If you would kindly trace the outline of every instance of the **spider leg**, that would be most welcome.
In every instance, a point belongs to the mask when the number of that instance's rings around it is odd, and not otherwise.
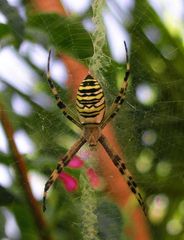
[[[116,115],[124,101],[125,100],[126,92],[128,85],[128,80],[130,73],[130,68],[128,56],[128,51],[127,46],[125,40],[124,43],[126,54],[126,72],[125,72],[123,84],[120,90],[118,95],[115,99],[109,111],[106,115],[104,119],[101,124],[101,128],[104,128],[107,123]]]
[[[127,168],[125,164],[118,154],[116,154],[112,148],[110,146],[105,136],[103,135],[100,136],[99,141],[109,156],[112,160],[114,164],[118,169],[120,172],[124,177],[131,191],[132,191],[136,198],[142,208],[145,215],[146,217],[146,210],[143,199],[138,189],[137,185],[133,179]]]
[[[80,128],[82,127],[79,121],[73,116],[74,114],[70,112],[69,114],[69,111],[64,103],[59,96],[58,92],[50,76],[50,61],[51,55],[51,51],[50,49],[48,58],[47,73],[47,79],[53,95],[54,95],[55,99],[56,99],[57,105],[62,112],[65,116],[67,118]]]
[[[70,149],[63,157],[62,159],[58,161],[56,169],[53,171],[45,185],[44,189],[43,200],[43,211],[47,210],[46,209],[46,201],[47,193],[50,188],[57,178],[58,176],[62,171],[64,167],[68,164],[71,159],[79,150],[84,144],[86,141],[82,136]]]

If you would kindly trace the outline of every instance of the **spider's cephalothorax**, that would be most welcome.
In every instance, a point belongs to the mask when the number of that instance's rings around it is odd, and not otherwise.
[[[48,69],[47,78],[52,92],[56,100],[57,104],[59,108],[65,116],[67,118],[80,128],[82,129],[82,136],[78,140],[68,151],[58,163],[56,169],[52,173],[45,185],[44,191],[43,202],[43,209],[45,212],[46,206],[46,196],[49,189],[54,182],[62,171],[64,167],[68,164],[71,159],[79,150],[83,145],[87,142],[92,149],[96,146],[98,142],[102,145],[113,162],[123,176],[128,185],[130,189],[137,199],[145,214],[145,209],[144,202],[138,189],[137,185],[133,179],[124,162],[120,156],[115,152],[109,144],[107,139],[102,133],[103,129],[106,125],[118,112],[121,106],[124,101],[128,84],[128,79],[130,71],[128,57],[128,53],[126,43],[124,42],[126,53],[126,61],[127,61],[123,84],[118,94],[109,110],[106,111],[104,96],[103,90],[98,81],[91,76],[92,75],[87,75],[80,85],[77,93],[76,106],[78,117],[69,109],[67,107],[61,99],[53,82],[50,77],[50,61],[51,51],[49,52],[48,65]]]

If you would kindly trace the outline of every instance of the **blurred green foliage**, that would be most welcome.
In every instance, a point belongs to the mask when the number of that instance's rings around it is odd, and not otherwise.
[[[152,238],[160,240],[184,240],[183,230],[184,214],[183,198],[184,180],[184,166],[183,162],[184,150],[184,90],[183,86],[184,78],[184,68],[183,64],[184,54],[184,48],[181,38],[170,33],[167,27],[146,0],[136,0],[128,19],[124,24],[129,34],[131,41],[130,57],[131,71],[131,76],[127,100],[114,122],[114,126],[119,142],[125,153],[128,167],[133,173],[139,185],[144,192],[149,209],[150,226]],[[78,135],[76,130],[65,119],[59,112],[53,99],[51,108],[46,109],[34,101],[30,95],[20,91],[8,83],[0,75],[0,79],[6,88],[0,94],[0,98],[3,103],[15,130],[24,129],[32,140],[36,147],[35,153],[31,155],[24,155],[28,169],[49,176],[50,169],[54,169],[58,157],[66,152],[66,143],[63,147],[61,142],[68,139],[68,148]],[[0,2],[0,11],[7,17],[7,23],[0,24],[0,40],[2,49],[8,46],[14,47],[18,52],[22,43],[27,40],[41,45],[46,49],[53,48],[58,52],[63,52],[73,56],[78,60],[84,60],[93,54],[92,40],[82,24],[83,17],[90,17],[91,12],[77,18],[76,16],[68,18],[59,16],[55,14],[29,14],[25,21],[20,15],[17,9],[9,4],[4,0]],[[60,187],[56,187],[48,201],[49,207],[46,217],[50,225],[51,232],[56,239],[81,239],[80,205],[78,201],[80,194],[80,190],[72,195]],[[9,209],[15,217],[21,233],[21,239],[31,240],[39,238],[35,235],[35,228],[30,211],[23,196],[20,183],[15,179],[11,187],[7,189],[0,186],[0,205]],[[117,207],[98,193],[98,214],[100,234],[99,239],[128,239],[119,234],[123,220]],[[118,90],[116,82],[122,81],[122,65],[112,61],[112,65],[104,73],[107,80],[107,103],[111,102]],[[37,73],[38,79],[34,90],[36,94],[44,93],[48,96],[52,95],[45,80],[45,74],[32,62],[26,56],[21,56],[28,65]],[[16,93],[22,97],[32,108],[31,114],[27,116],[21,116],[14,112],[11,101],[12,97]],[[147,84],[156,96],[156,100],[151,104],[144,105],[136,98],[136,92],[140,84]],[[0,151],[0,162],[12,168],[14,164],[10,153],[6,154]],[[148,130],[152,130],[156,135],[156,143],[150,144],[143,140],[143,134]],[[5,237],[5,218],[2,210],[0,213],[0,238]],[[60,90],[66,103],[71,104],[67,89]],[[152,154],[152,161],[148,153],[146,160],[140,157],[145,150]],[[78,176],[80,171],[69,170],[73,175]],[[144,163],[150,164],[146,170]],[[28,5],[23,5],[28,12]],[[178,225],[182,227],[177,233]],[[113,227],[111,232],[107,226]],[[109,50],[105,49],[106,53],[109,54]]]

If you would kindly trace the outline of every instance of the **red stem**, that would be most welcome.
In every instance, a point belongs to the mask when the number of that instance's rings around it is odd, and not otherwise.
[[[35,224],[36,227],[41,240],[52,240],[52,239],[49,233],[48,228],[42,214],[41,209],[34,197],[31,190],[27,175],[27,170],[23,156],[19,153],[18,149],[14,140],[14,132],[11,124],[2,104],[0,102],[0,120],[1,122],[8,140],[9,146],[12,153],[13,159],[15,163],[14,165],[17,173],[17,177],[19,178],[20,185],[22,188],[23,192],[31,210]]]

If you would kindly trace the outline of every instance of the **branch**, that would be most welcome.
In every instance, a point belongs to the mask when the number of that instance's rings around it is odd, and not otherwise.
[[[41,240],[51,240],[53,239],[49,236],[48,229],[48,228],[41,212],[41,208],[39,206],[32,193],[31,188],[29,184],[27,174],[27,170],[23,156],[19,153],[18,149],[14,140],[14,132],[11,124],[2,104],[1,102],[0,105],[0,120],[5,131],[9,145],[11,152],[13,156],[13,159],[15,163],[14,165],[16,169],[17,175],[18,179],[19,177],[20,186],[22,186],[23,192],[31,210],[32,215],[35,222],[35,227],[36,225]]]

